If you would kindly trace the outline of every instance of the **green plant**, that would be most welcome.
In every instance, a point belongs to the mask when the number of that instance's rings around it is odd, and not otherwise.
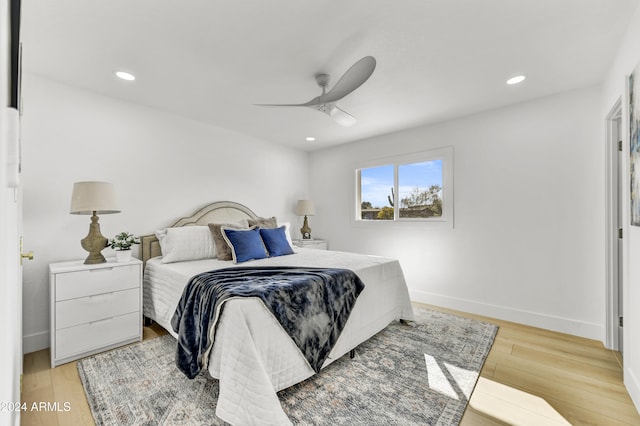
[[[139,238],[127,232],[122,232],[118,234],[113,238],[109,240],[108,244],[112,249],[117,250],[130,250],[133,244],[140,244]]]
[[[377,215],[377,219],[382,220],[393,220],[394,218],[394,209],[391,207],[385,206],[379,211]]]

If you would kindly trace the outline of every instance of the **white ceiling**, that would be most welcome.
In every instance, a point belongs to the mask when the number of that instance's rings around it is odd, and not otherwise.
[[[259,138],[307,150],[312,150],[418,125],[436,122],[601,82],[638,0],[181,0],[27,0],[22,2],[23,71],[103,94],[171,112]],[[303,103],[320,94],[313,75],[319,72],[330,73],[334,82],[357,60],[370,54],[377,59],[377,69],[366,83],[337,104],[359,120],[355,126],[345,129],[323,114],[307,108],[265,108],[252,105],[256,103]],[[138,78],[133,83],[114,78],[116,70],[130,71]],[[528,75],[524,83],[508,87],[504,81],[517,74]],[[306,136],[316,136],[314,143],[305,141]]]

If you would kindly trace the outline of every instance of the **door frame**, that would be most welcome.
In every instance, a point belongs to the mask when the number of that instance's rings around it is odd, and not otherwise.
[[[605,235],[606,259],[605,263],[606,273],[606,320],[605,345],[608,349],[619,350],[624,343],[619,337],[619,318],[622,314],[619,302],[622,295],[622,285],[624,265],[624,256],[625,244],[619,244],[618,229],[622,229],[624,243],[624,237],[627,233],[627,229],[624,225],[624,220],[619,220],[620,217],[624,217],[624,198],[619,196],[624,188],[624,180],[619,179],[619,175],[624,169],[624,156],[620,157],[620,152],[618,146],[619,141],[624,140],[622,105],[621,96],[615,103],[606,117],[605,156],[605,188],[606,224]],[[626,152],[624,143],[622,143],[622,154]]]
[[[15,104],[19,90],[16,86],[20,71],[10,77],[8,72],[19,61],[14,53],[17,39],[18,11],[20,0],[0,0],[0,149],[5,155],[1,155],[0,173],[0,320],[3,325],[3,332],[0,337],[0,402],[7,405],[0,412],[0,424],[16,426],[20,425],[20,410],[15,410],[15,404],[20,402],[22,363],[22,321],[21,276],[19,248],[20,217],[19,200],[19,167],[16,167],[16,155],[19,151],[19,136],[20,118]],[[14,182],[10,182],[8,173],[10,165],[16,173],[10,174],[15,177]],[[10,162],[7,157],[12,154]]]

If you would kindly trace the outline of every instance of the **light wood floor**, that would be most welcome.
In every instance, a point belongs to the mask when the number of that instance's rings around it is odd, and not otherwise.
[[[462,421],[462,426],[513,425],[640,425],[640,417],[622,382],[621,358],[618,353],[604,348],[601,343],[591,340],[430,306],[430,308],[496,323],[500,328]],[[74,362],[50,369],[49,349],[25,355],[22,400],[29,410],[22,412],[22,425],[92,425],[93,421]],[[31,410],[33,402],[58,402],[61,411]],[[145,327],[144,338],[148,339],[167,333],[158,326]],[[64,411],[64,402],[69,402],[70,410]]]

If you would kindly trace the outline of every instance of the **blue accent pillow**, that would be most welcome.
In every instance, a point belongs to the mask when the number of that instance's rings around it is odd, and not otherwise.
[[[250,260],[266,258],[268,254],[262,239],[258,228],[238,229],[227,228],[223,226],[221,229],[224,238],[231,249],[234,263],[242,263]]]
[[[259,231],[261,237],[267,250],[272,257],[293,254],[295,253],[287,240],[285,233],[285,225],[278,228],[260,228]]]

